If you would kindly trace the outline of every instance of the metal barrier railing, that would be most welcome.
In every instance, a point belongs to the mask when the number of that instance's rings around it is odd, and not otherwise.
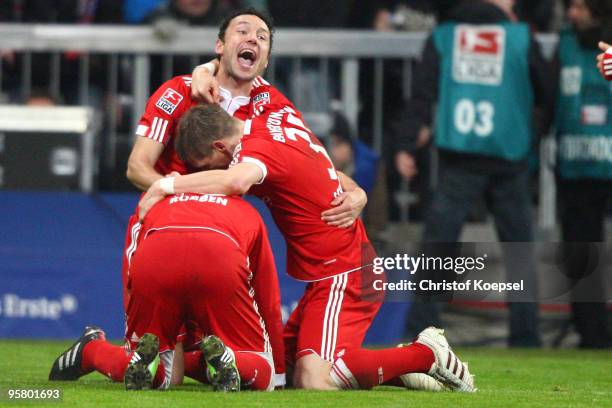
[[[33,56],[42,53],[49,54],[48,92],[55,95],[60,93],[62,73],[61,54],[72,52],[78,62],[75,96],[79,104],[92,104],[127,99],[131,108],[130,124],[134,125],[143,111],[151,90],[150,75],[152,66],[151,57],[160,55],[162,78],[171,78],[175,59],[190,55],[190,67],[210,58],[217,35],[217,28],[177,27],[174,31],[161,34],[152,26],[108,26],[0,24],[0,50],[11,50],[22,56],[20,79],[20,91],[27,95],[32,88]],[[383,149],[384,99],[384,61],[392,59],[401,61],[403,98],[409,98],[413,64],[421,51],[428,33],[388,32],[383,33],[363,30],[320,30],[280,29],[275,36],[272,56],[266,76],[273,84],[285,72],[289,82],[286,90],[290,98],[303,110],[329,109],[329,104],[304,108],[302,90],[309,87],[303,85],[305,66],[315,73],[318,79],[317,88],[328,95],[341,101],[343,111],[352,126],[356,129],[360,106],[359,85],[361,63],[365,60],[374,60],[372,88],[372,146],[378,153]],[[132,138],[133,126],[128,126],[121,136],[120,121],[121,110],[106,104],[105,160],[109,166],[115,162],[118,143]],[[104,56],[105,96],[101,99],[91,85],[92,59]],[[550,57],[554,51],[557,35],[538,35],[538,39],[545,54]],[[554,208],[540,211],[540,222],[549,227],[555,224],[548,214],[554,214]],[[543,183],[541,197],[550,197],[551,183]],[[0,76],[3,71],[0,58]],[[317,59],[317,64],[308,64]]]

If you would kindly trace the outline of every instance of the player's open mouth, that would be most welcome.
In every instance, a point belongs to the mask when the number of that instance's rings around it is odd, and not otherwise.
[[[255,64],[257,57],[256,53],[253,50],[245,49],[238,53],[238,62],[241,67],[249,69],[253,67]]]

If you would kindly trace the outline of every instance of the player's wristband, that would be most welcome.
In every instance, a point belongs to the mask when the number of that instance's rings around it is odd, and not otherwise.
[[[174,186],[175,178],[176,177],[167,177],[160,179],[160,187],[165,194],[166,195],[171,195],[175,194]]]
[[[612,81],[612,47],[611,47],[604,53],[603,64],[603,69],[605,78],[609,81]]]
[[[201,67],[207,70],[210,74],[214,76],[216,71],[216,67],[214,63],[210,62],[206,63],[198,66],[198,68]]]

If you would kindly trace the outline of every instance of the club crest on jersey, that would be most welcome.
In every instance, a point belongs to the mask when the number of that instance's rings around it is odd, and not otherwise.
[[[172,114],[182,100],[183,96],[172,88],[167,88],[162,96],[157,100],[156,106],[168,114]]]
[[[505,40],[506,33],[503,28],[496,26],[459,25],[455,28],[452,73],[453,79],[458,82],[486,85],[501,85],[503,75]]]
[[[262,110],[264,105],[269,104],[270,104],[271,101],[269,92],[262,92],[253,97],[253,101],[252,101],[254,109],[254,112],[258,112]]]

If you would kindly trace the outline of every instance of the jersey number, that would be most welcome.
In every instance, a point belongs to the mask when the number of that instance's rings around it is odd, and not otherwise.
[[[311,132],[305,125],[302,120],[290,112],[289,111],[287,118],[287,122],[295,126],[296,127],[286,127],[283,129],[286,136],[289,140],[297,141],[299,137],[306,141],[311,149],[318,153],[323,154],[331,166],[327,169],[331,180],[339,180],[333,164],[328,154],[323,146],[313,143],[310,136]]]
[[[480,137],[486,137],[490,135],[494,128],[493,120],[494,114],[494,107],[489,101],[480,101],[475,104],[470,99],[462,99],[455,105],[454,118],[454,123],[455,127],[460,133],[465,134],[473,132]]]

